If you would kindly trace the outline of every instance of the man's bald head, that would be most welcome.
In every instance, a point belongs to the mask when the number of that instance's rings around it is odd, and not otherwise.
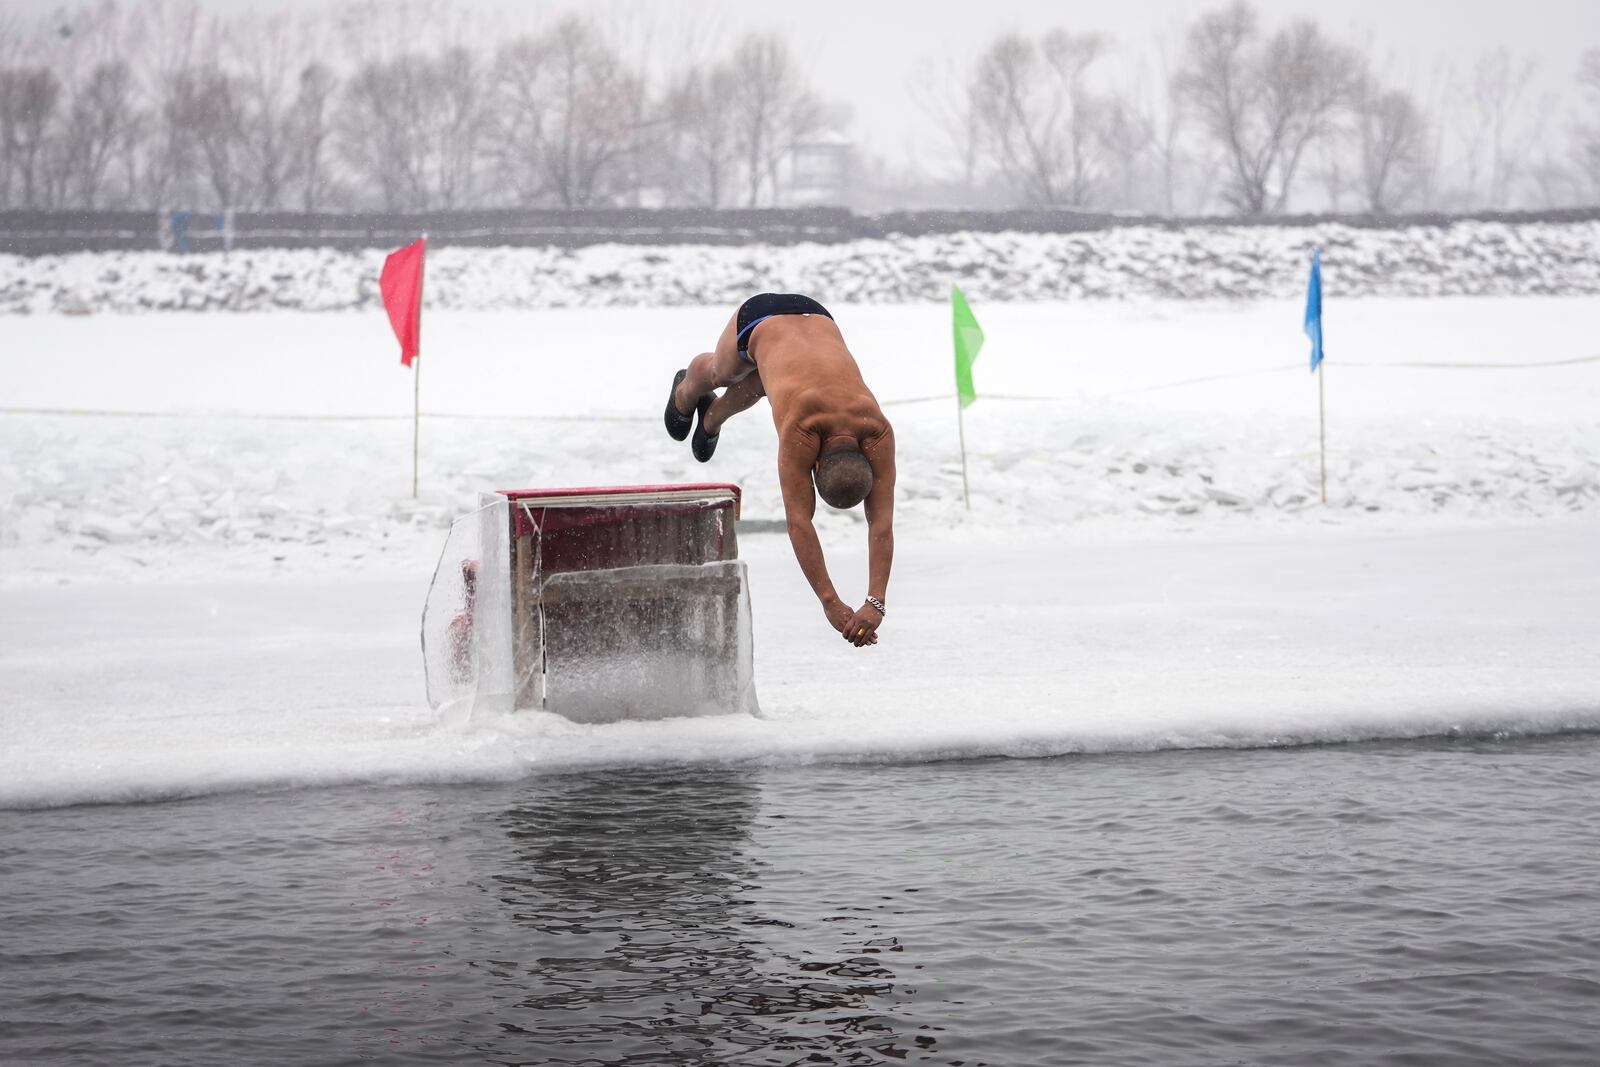
[[[873,486],[873,472],[869,461],[856,443],[840,443],[825,450],[816,468],[814,478],[818,494],[830,507],[843,510],[854,507],[866,498]]]

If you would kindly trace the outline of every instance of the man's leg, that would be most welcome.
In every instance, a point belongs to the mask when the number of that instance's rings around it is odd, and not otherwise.
[[[674,394],[674,403],[678,410],[686,414],[693,412],[700,398],[719,388],[731,386],[750,376],[755,367],[739,356],[737,349],[737,312],[730,319],[712,352],[702,353],[690,361],[685,378],[678,386]],[[753,398],[736,411],[755,403]]]
[[[702,420],[705,431],[710,436],[718,435],[723,424],[729,417],[749,408],[765,396],[763,384],[759,373],[751,373],[731,385],[713,403]]]

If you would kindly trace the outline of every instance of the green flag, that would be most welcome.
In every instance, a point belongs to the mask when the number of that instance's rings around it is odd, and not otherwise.
[[[984,342],[984,335],[959,287],[952,285],[952,302],[956,384],[960,404],[963,408],[972,404],[977,399],[972,377],[972,366]]]

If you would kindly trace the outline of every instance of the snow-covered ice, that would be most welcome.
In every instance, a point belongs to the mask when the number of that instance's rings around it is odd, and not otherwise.
[[[828,630],[781,537],[746,538],[755,608],[756,677],[765,719],[737,715],[585,727],[536,711],[454,727],[435,721],[423,701],[415,619],[425,574],[234,582],[224,576],[134,585],[92,583],[0,588],[0,807],[189,796],[218,790],[354,783],[482,781],[606,765],[904,760],[1142,750],[1182,746],[1260,746],[1372,738],[1600,728],[1600,569],[1595,566],[1600,524],[1587,519],[1393,534],[1328,528],[1181,537],[1145,531],[1112,539],[1063,532],[928,543],[902,534],[884,639],[868,653],[848,646]],[[831,563],[846,585],[865,579],[859,545],[835,544]]]
[[[702,467],[658,428],[670,371],[713,339],[732,307],[430,312],[424,326],[422,498],[410,499],[411,387],[380,312],[0,317],[0,758],[0,805],[39,805],[315,783],[474,780],[624,763],[932,758],[1600,727],[1600,364],[1531,365],[1593,354],[1600,296],[1329,300],[1329,508],[1317,505],[1316,386],[1306,371],[1297,293],[1254,302],[975,303],[989,339],[976,368],[980,401],[965,413],[974,510],[962,509],[946,305],[837,305],[833,307],[898,430],[901,469],[897,561],[883,643],[868,652],[848,647],[827,629],[780,534],[742,539],[751,568],[758,691],[769,717],[582,726],[537,713],[458,727],[434,721],[423,699],[416,618],[445,526],[486,488],[720,479],[743,484],[748,519],[777,519],[773,430],[763,408],[730,426],[715,462]],[[822,530],[841,590],[865,588],[859,519],[827,513]],[[1511,369],[1408,368],[1397,363],[1514,363]]]
[[[0,475],[0,544],[8,580],[76,568],[88,557],[131,571],[221,550],[229,568],[378,559],[417,549],[490,488],[729,479],[745,486],[747,518],[778,519],[774,433],[764,408],[734,424],[714,463],[703,468],[659,430],[659,412],[672,369],[713,341],[728,308],[430,313],[423,367],[422,496],[410,498],[412,376],[398,364],[381,314],[42,316],[0,320],[9,409],[54,412],[89,410],[126,416],[29,415],[0,418],[0,443],[12,461]],[[839,306],[834,309],[897,429],[902,472],[899,518],[932,536],[984,528],[1132,520],[1197,522],[1286,517],[1318,503],[1317,387],[1307,372],[1297,299],[1239,304],[1146,302],[977,306],[989,339],[976,369],[981,400],[965,413],[974,512],[963,511],[946,306]],[[1330,309],[1328,378],[1330,507],[1334,516],[1481,518],[1572,514],[1600,503],[1600,363],[1520,369],[1396,368],[1395,363],[1533,363],[1585,353],[1600,315],[1600,297],[1345,301]]]

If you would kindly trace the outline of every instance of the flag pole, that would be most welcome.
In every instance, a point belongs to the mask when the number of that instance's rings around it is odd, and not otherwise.
[[[420,424],[420,388],[421,350],[420,342],[423,295],[425,284],[425,260],[427,235],[425,231],[421,236],[423,243],[423,266],[419,273],[418,287],[417,332],[417,351],[414,372],[413,452],[413,499],[417,498],[419,494]]]
[[[953,336],[955,363],[956,393],[964,505],[967,511],[971,510],[967,459],[964,434],[964,407],[975,401],[976,395],[971,376],[972,364],[984,342],[984,335],[958,285],[952,284],[951,289]]]
[[[420,419],[420,370],[421,362],[419,349],[414,376],[413,448],[413,499],[417,498],[419,494]]]
[[[964,439],[964,420],[963,407],[959,394],[957,398],[958,422],[958,439],[960,443],[961,461],[963,485],[963,497],[966,510],[970,511],[970,497],[968,485],[967,460]]]
[[[1324,394],[1323,381],[1323,370],[1320,362],[1317,373],[1318,387],[1319,409],[1319,445],[1321,480],[1321,502],[1325,507],[1327,503],[1326,439]]]
[[[1327,503],[1326,434],[1323,364],[1325,360],[1323,346],[1321,257],[1320,246],[1313,245],[1310,270],[1307,285],[1306,308],[1302,328],[1311,342],[1310,364],[1312,373],[1316,376],[1318,385],[1320,494],[1322,506]]]

